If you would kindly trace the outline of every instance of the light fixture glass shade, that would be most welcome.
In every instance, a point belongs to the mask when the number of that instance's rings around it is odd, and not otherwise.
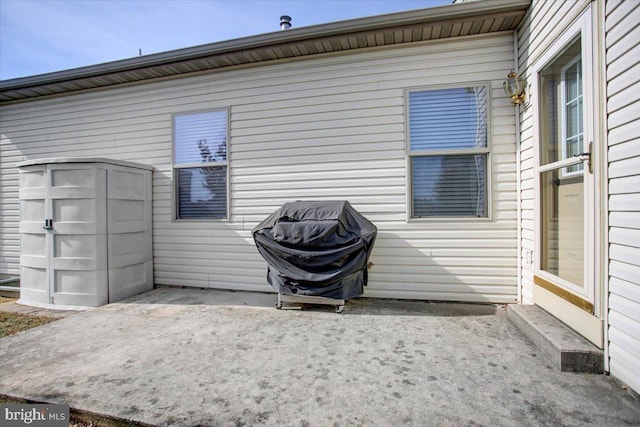
[[[507,79],[503,83],[503,87],[506,93],[512,100],[512,104],[519,104],[524,102],[525,96],[525,81],[514,72],[508,73]]]

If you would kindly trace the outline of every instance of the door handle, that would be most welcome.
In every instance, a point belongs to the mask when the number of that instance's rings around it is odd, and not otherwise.
[[[592,147],[593,143],[589,141],[588,150],[590,151],[581,153],[575,154],[572,156],[578,158],[582,161],[587,161],[588,168],[590,173],[593,173],[592,158]]]
[[[48,230],[53,229],[53,219],[45,219],[44,222],[43,228]]]

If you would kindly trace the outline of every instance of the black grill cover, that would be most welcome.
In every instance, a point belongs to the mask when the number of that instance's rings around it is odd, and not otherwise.
[[[299,201],[285,204],[253,229],[253,237],[259,252],[268,263],[267,281],[282,295],[295,295],[318,296],[337,299],[349,299],[363,294],[363,288],[367,283],[367,264],[375,239],[377,230],[375,226],[351,206],[348,201],[303,202]]]

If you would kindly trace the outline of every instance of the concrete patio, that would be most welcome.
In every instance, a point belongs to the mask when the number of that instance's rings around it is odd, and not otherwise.
[[[640,425],[640,403],[606,375],[559,373],[507,319],[506,308],[488,305],[448,304],[363,299],[350,301],[341,315],[325,308],[274,310],[276,295],[189,289],[161,288],[126,301],[82,313],[0,340],[0,394],[37,401],[65,403],[76,409],[156,425],[186,426],[269,425],[315,426],[465,425],[518,426],[559,425]]]

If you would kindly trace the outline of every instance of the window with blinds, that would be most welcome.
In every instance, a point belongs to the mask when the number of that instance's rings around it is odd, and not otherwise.
[[[227,218],[227,194],[228,190],[227,181],[227,169],[228,113],[226,109],[217,111],[203,112],[174,115],[174,165],[175,210],[177,219],[222,219]]]
[[[487,198],[487,186],[489,151],[487,122],[488,106],[488,90],[486,86],[469,87],[414,91],[408,92],[409,120],[409,145],[408,150],[411,181],[411,218],[448,217],[488,217]]]

